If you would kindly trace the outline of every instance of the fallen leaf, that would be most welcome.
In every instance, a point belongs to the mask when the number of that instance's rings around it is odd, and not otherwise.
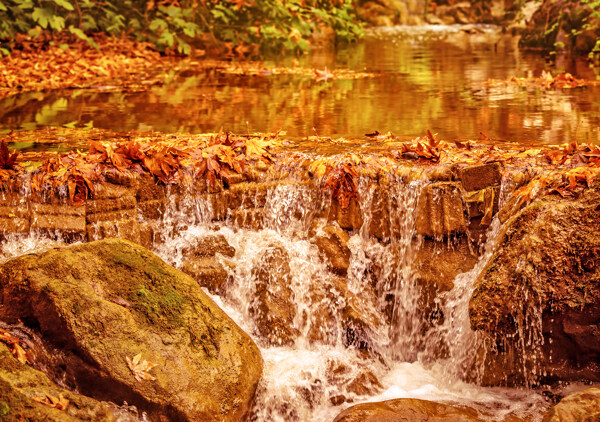
[[[31,398],[35,401],[50,407],[54,408],[65,411],[69,405],[69,400],[64,397],[61,392],[57,398],[45,392],[45,397],[37,396]]]
[[[20,339],[11,335],[9,332],[0,328],[0,341],[4,342],[9,348],[11,352],[17,359],[17,360],[23,364],[27,364],[28,362],[25,350],[20,346]]]
[[[138,382],[143,380],[143,379],[152,381],[156,378],[148,373],[151,369],[157,366],[157,364],[141,359],[142,355],[139,353],[131,359],[127,356],[126,359],[127,363],[135,378]]]

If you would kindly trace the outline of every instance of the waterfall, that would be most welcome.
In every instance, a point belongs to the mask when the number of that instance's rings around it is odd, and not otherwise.
[[[390,173],[384,184],[375,185],[367,177],[358,180],[362,227],[349,232],[347,246],[351,254],[345,278],[331,270],[315,242],[333,223],[327,219],[332,199],[313,184],[305,182],[273,184],[262,199],[251,193],[241,199],[242,208],[261,203],[262,224],[244,229],[236,218],[237,210],[229,210],[222,221],[213,221],[219,207],[206,195],[181,195],[175,192],[168,192],[167,207],[161,225],[154,229],[163,242],[154,249],[157,254],[177,268],[183,265],[186,249],[198,239],[208,236],[223,236],[235,250],[234,257],[216,255],[228,275],[225,291],[210,296],[259,345],[264,361],[264,373],[258,388],[255,408],[250,418],[254,421],[289,421],[332,420],[342,409],[359,402],[408,397],[465,404],[497,417],[521,410],[532,416],[541,402],[539,395],[526,391],[481,387],[466,380],[476,380],[482,360],[478,337],[470,329],[468,306],[475,279],[493,252],[500,223],[496,219],[489,230],[483,252],[472,269],[456,276],[451,289],[440,293],[432,300],[434,309],[425,308],[416,257],[426,242],[417,232],[415,216],[421,190],[428,182],[419,173],[400,176]],[[41,235],[8,236],[2,244],[2,259],[56,246]],[[385,216],[386,227],[373,228],[376,214]],[[455,238],[436,243],[442,248],[455,248]]]

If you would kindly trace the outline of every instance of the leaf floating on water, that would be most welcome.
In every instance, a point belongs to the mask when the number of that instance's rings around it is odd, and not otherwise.
[[[555,77],[549,71],[542,71],[541,75],[536,78],[521,78],[513,77],[507,80],[497,80],[491,79],[487,81],[487,85],[493,87],[507,85],[514,85],[524,87],[537,87],[549,89],[567,89],[591,86],[596,86],[600,85],[600,81],[580,79],[575,78],[571,73],[558,73]]]
[[[157,366],[157,364],[141,359],[142,357],[141,353],[140,353],[131,359],[127,356],[126,359],[127,363],[135,378],[138,382],[144,380],[148,380],[152,381],[156,378],[148,373],[151,369]]]
[[[47,393],[45,393],[45,397],[37,396],[31,399],[35,401],[50,407],[65,411],[69,405],[69,400],[64,397],[61,392],[57,398]]]

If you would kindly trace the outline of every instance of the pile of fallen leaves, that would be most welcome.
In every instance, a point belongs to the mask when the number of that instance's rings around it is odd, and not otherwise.
[[[525,78],[521,78],[513,77],[508,80],[499,80],[491,79],[486,82],[488,86],[508,86],[513,85],[523,87],[536,87],[550,89],[566,89],[590,86],[600,86],[600,81],[587,80],[575,78],[571,73],[559,73],[554,77],[551,72],[543,71],[539,77]]]
[[[10,152],[4,141],[16,142],[22,137],[31,141],[31,133],[21,132],[5,137],[0,146],[0,188],[7,189],[20,184],[15,181],[29,180],[32,192],[65,191],[72,204],[80,204],[94,196],[96,184],[105,181],[107,175],[116,172],[127,177],[145,174],[153,175],[157,183],[193,185],[201,181],[207,186],[219,184],[227,187],[245,173],[246,166],[261,163],[262,167],[304,171],[308,170],[309,175],[345,209],[352,200],[358,198],[358,178],[365,177],[375,180],[379,175],[391,173],[400,166],[414,166],[422,168],[449,167],[500,162],[505,170],[526,169],[533,177],[532,183],[516,192],[526,202],[543,193],[556,193],[564,197],[576,195],[592,186],[600,174],[600,146],[573,142],[560,146],[528,147],[514,143],[493,144],[482,132],[480,142],[445,141],[436,139],[431,132],[407,142],[401,140],[392,133],[382,134],[375,132],[367,135],[362,145],[370,145],[361,152],[322,153],[335,144],[344,151],[349,151],[345,142],[313,137],[303,142],[311,145],[310,155],[294,151],[295,143],[281,140],[278,134],[234,135],[227,133],[194,135],[134,134],[105,134],[101,131],[94,131],[86,142],[88,151],[74,150],[61,153]],[[46,142],[53,136],[51,131],[39,131],[41,141]]]
[[[176,63],[174,59],[161,56],[150,44],[136,41],[125,37],[109,37],[98,34],[94,39],[99,48],[96,50],[83,40],[71,41],[67,44],[37,40],[21,41],[21,49],[14,49],[9,56],[0,58],[0,98],[26,91],[37,91],[67,88],[109,87],[116,86],[125,89],[141,89],[164,81],[166,77],[164,70],[173,67]]]
[[[126,176],[150,174],[161,184],[192,184],[199,179],[213,185],[219,181],[227,185],[230,178],[237,174],[241,174],[248,163],[260,161],[271,162],[273,158],[270,151],[271,147],[277,144],[277,134],[261,136],[236,136],[221,133],[214,135],[194,135],[177,137],[153,136],[131,138],[131,136],[125,136],[108,141],[88,140],[88,151],[84,152],[78,150],[62,153],[16,152],[10,153],[3,138],[0,147],[0,186],[8,189],[16,179],[24,175],[30,175],[32,193],[50,190],[60,191],[66,186],[69,200],[74,204],[82,204],[86,199],[94,198],[95,182],[102,182],[107,173],[118,172]],[[14,141],[20,134],[13,134],[7,141]]]

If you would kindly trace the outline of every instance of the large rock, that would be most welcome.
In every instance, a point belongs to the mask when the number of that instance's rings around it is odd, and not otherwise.
[[[4,344],[0,342],[0,420],[7,421],[50,421],[54,422],[89,421],[115,421],[113,415],[105,405],[91,398],[76,394],[54,385],[45,374],[17,361]],[[34,400],[34,397],[44,399],[47,394],[58,400],[61,396],[69,402],[67,409],[59,409],[47,406]]]
[[[109,239],[14,259],[0,266],[0,318],[10,323],[19,320],[36,329],[67,356],[65,380],[74,379],[81,393],[100,399],[119,403],[126,401],[149,413],[154,420],[165,416],[170,420],[235,421],[244,419],[248,412],[262,371],[262,360],[255,344],[201,289],[193,279],[173,268],[145,249],[128,241]],[[143,359],[158,365],[149,372],[156,380],[136,380],[126,361],[141,353]]]
[[[472,328],[486,333],[495,340],[495,352],[488,354],[490,371],[486,377],[488,384],[504,381],[511,383],[536,382],[543,373],[550,378],[600,380],[600,346],[597,339],[600,332],[600,258],[600,231],[597,226],[600,219],[600,192],[591,189],[576,199],[547,196],[539,199],[508,220],[500,235],[497,249],[476,281],[469,309]]]
[[[572,394],[564,398],[548,412],[544,415],[543,422],[596,422],[600,420],[600,388],[590,388],[585,390]]]
[[[409,421],[448,422],[482,422],[485,420],[478,417],[478,412],[471,408],[447,405],[434,402],[416,399],[397,399],[381,402],[359,404],[351,407],[340,413],[334,420],[334,422],[402,422]]]

